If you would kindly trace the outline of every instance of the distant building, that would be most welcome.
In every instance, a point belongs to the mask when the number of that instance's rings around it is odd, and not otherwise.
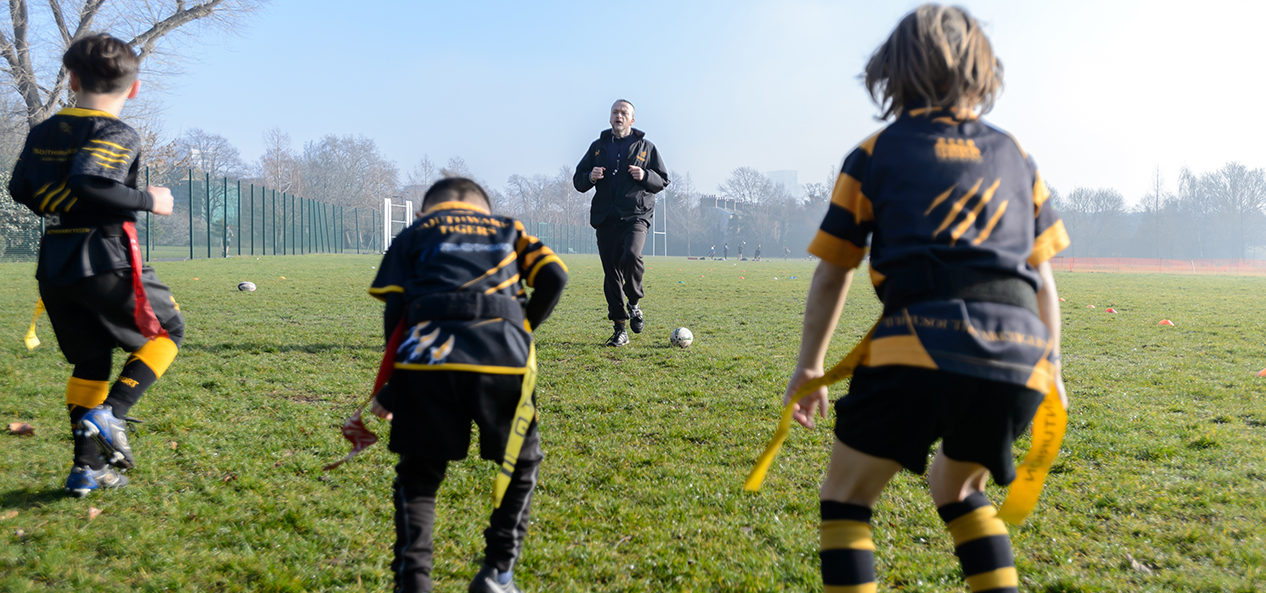
[[[798,182],[797,170],[780,170],[776,171],[766,172],[765,175],[770,181],[776,185],[781,185],[785,191],[795,199],[800,199],[804,197],[803,189]]]

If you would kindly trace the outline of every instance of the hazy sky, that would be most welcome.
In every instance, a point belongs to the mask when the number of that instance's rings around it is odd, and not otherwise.
[[[735,167],[799,171],[799,183],[825,182],[851,148],[882,125],[857,77],[868,55],[917,2],[644,0],[626,5],[589,2],[389,1],[277,0],[235,37],[205,40],[162,98],[166,134],[197,127],[227,137],[252,162],[261,154],[263,132],[274,125],[290,133],[297,148],[326,134],[359,134],[372,138],[405,175],[424,154],[440,165],[453,155],[464,158],[478,177],[500,188],[511,174],[554,174],[561,166],[571,169],[606,123],[610,102],[625,97],[637,105],[636,125],[657,145],[671,170],[691,176],[698,190],[711,193]],[[961,2],[983,23],[1006,70],[1004,94],[987,120],[1013,133],[1036,159],[1048,183],[1064,191],[1080,186],[1117,188],[1133,204],[1143,195],[1157,166],[1170,189],[1181,166],[1206,172],[1234,159],[1253,168],[1266,166],[1266,127],[1247,104],[1266,96],[1261,27],[1266,20],[1266,2],[1083,0],[1028,2],[982,0]]]

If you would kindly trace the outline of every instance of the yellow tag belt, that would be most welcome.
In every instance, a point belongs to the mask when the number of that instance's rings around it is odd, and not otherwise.
[[[1008,495],[998,513],[999,517],[1015,526],[1021,524],[1035,506],[1050,468],[1057,454],[1066,429],[1067,416],[1056,387],[1051,385],[1032,422],[1033,442],[1018,470],[1018,477],[1011,485]],[[782,412],[778,428],[745,481],[744,490],[754,492],[759,490],[774,459],[789,434],[796,402],[808,394],[852,376],[855,369],[867,355],[874,331],[874,327],[844,358],[821,377],[811,380],[797,390]]]

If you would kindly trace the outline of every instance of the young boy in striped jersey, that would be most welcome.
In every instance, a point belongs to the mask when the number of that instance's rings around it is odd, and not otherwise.
[[[430,591],[436,495],[450,461],[466,458],[472,422],[480,427],[480,457],[502,462],[501,489],[494,492],[496,506],[486,530],[485,564],[468,589],[475,593],[517,593],[511,574],[527,530],[530,504],[542,456],[534,410],[535,354],[532,331],[543,323],[558,302],[567,279],[566,268],[556,254],[513,218],[491,214],[487,193],[470,179],[446,178],[433,185],[424,196],[421,215],[392,242],[369,293],[385,301],[384,321],[388,344],[401,331],[391,381],[375,396],[370,412],[392,421],[389,448],[400,455],[395,486],[397,540],[393,565],[397,592]],[[529,299],[524,286],[535,289]]]
[[[940,439],[929,477],[931,496],[951,535],[970,591],[1014,592],[1018,583],[1007,530],[983,492],[988,475],[1003,486],[1015,479],[1011,444],[1029,424],[1045,393],[1054,385],[1065,403],[1059,360],[1060,323],[1058,298],[1048,259],[1070,243],[1062,224],[1048,202],[1049,193],[1032,160],[1012,137],[978,119],[993,106],[1001,87],[1002,69],[978,23],[963,9],[926,4],[907,15],[866,64],[865,85],[891,124],[863,142],[845,158],[828,211],[808,251],[820,259],[806,304],[799,360],[784,399],[789,403],[800,386],[824,374],[823,358],[856,269],[870,248],[870,278],[884,306],[882,317],[858,348],[859,361],[847,395],[836,402],[836,436],[829,469],[821,490],[821,571],[826,593],[870,593],[877,589],[870,519],[876,499],[894,474],[903,467],[922,474],[931,445]],[[827,389],[821,388],[796,401],[793,418],[810,428],[815,414],[826,417]]]
[[[169,290],[142,261],[134,225],[140,212],[171,215],[173,199],[167,187],[137,188],[141,141],[137,132],[118,117],[126,101],[137,96],[140,58],[127,43],[103,33],[76,39],[63,56],[77,104],[32,127],[9,184],[10,196],[44,218],[45,226],[36,274],[42,302],[46,307],[62,353],[73,368],[65,393],[74,441],[74,461],[64,489],[78,497],[97,489],[124,487],[129,481],[113,468],[130,469],[136,464],[127,437],[127,412],[172,363],[184,333],[184,320]],[[115,347],[131,353],[114,385],[109,384]]]

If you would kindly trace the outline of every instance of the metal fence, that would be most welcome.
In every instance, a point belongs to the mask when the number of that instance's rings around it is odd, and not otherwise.
[[[381,253],[383,249],[383,214],[375,208],[352,208],[320,202],[262,186],[222,177],[216,178],[191,170],[162,174],[148,169],[141,171],[139,183],[170,187],[174,197],[173,212],[169,217],[147,213],[137,222],[138,239],[143,245],[146,259],[151,261],[317,253]],[[43,232],[43,220],[5,195],[0,201],[0,261],[31,261],[38,256],[39,242]]]

